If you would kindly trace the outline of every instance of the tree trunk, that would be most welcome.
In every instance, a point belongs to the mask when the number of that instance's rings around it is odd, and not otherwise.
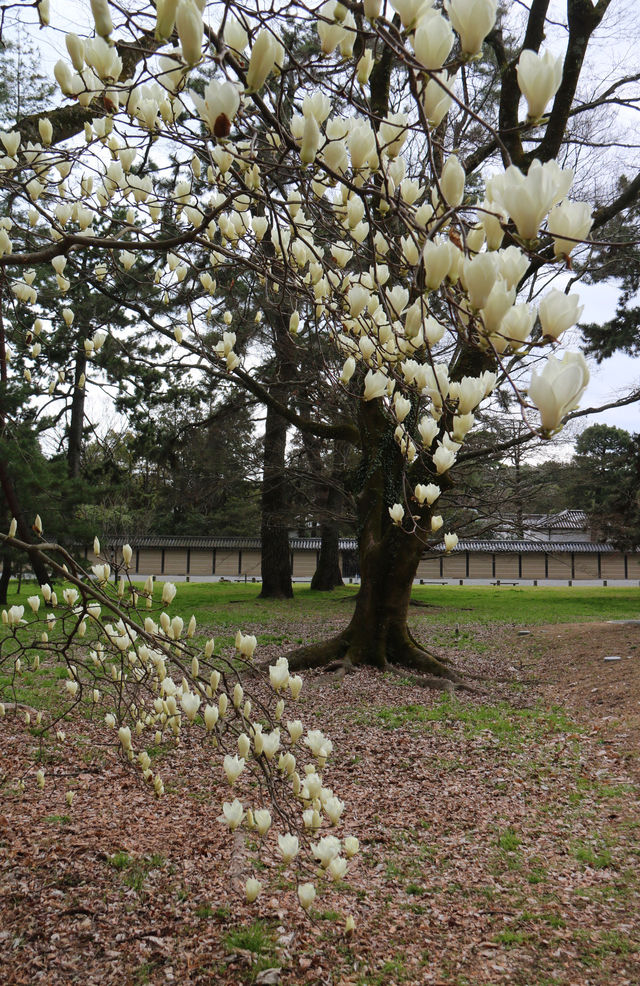
[[[459,677],[431,654],[414,639],[406,623],[414,577],[427,541],[425,531],[430,530],[431,511],[427,504],[411,506],[420,523],[420,527],[405,529],[392,523],[388,507],[402,498],[403,459],[383,412],[370,401],[362,405],[360,422],[363,439],[363,473],[365,478],[357,500],[360,527],[359,546],[361,583],[352,618],[346,629],[332,639],[294,651],[288,657],[291,670],[319,667],[341,661],[344,667],[366,665],[381,669],[398,665],[429,675],[427,683],[441,688],[443,683],[459,682]]]
[[[321,544],[317,567],[313,575],[310,588],[315,591],[329,591],[344,584],[339,561],[339,534],[337,522],[327,520],[321,523]]]
[[[6,605],[7,601],[7,594],[12,572],[12,563],[11,550],[5,547],[2,552],[2,571],[0,575],[0,604]]]
[[[67,460],[69,478],[76,479],[80,474],[80,468],[84,419],[85,396],[86,392],[85,386],[79,386],[81,378],[86,373],[87,359],[83,352],[79,352],[76,357],[74,376],[74,388],[72,400],[68,440]]]
[[[266,416],[264,444],[264,462],[261,498],[261,539],[262,543],[261,564],[262,586],[260,598],[292,598],[293,594],[290,552],[287,523],[287,497],[285,473],[285,458],[287,422],[268,405]]]
[[[329,591],[343,584],[342,573],[340,569],[339,542],[339,528],[338,517],[342,500],[342,493],[337,485],[329,485],[326,498],[326,506],[327,516],[321,521],[321,542],[320,553],[317,567],[311,582],[311,589],[318,591]],[[333,479],[337,478],[334,473]]]
[[[16,518],[18,535],[24,542],[32,543],[33,539],[30,531],[24,519],[21,508],[6,461],[0,457],[0,486],[9,511]],[[31,555],[29,560],[39,584],[42,585],[48,582],[48,574],[44,561],[37,554]]]
[[[264,462],[261,501],[262,516],[261,522],[262,555],[261,564],[262,586],[260,598],[293,598],[292,572],[288,533],[288,512],[289,500],[285,470],[288,422],[268,404],[266,411],[264,446]],[[296,371],[296,361],[295,350],[289,330],[289,318],[293,308],[283,297],[275,302],[268,298],[265,304],[265,319],[271,330],[274,349],[273,381],[269,389],[272,396],[282,404],[289,404]]]
[[[399,666],[429,675],[432,679],[458,683],[458,676],[432,655],[415,640],[406,624],[413,582],[424,544],[419,535],[396,528],[377,541],[365,536],[360,538],[361,587],[356,599],[355,609],[347,629],[325,642],[298,649],[288,656],[291,671],[319,667],[341,661],[346,667],[366,665],[383,670],[390,666]]]

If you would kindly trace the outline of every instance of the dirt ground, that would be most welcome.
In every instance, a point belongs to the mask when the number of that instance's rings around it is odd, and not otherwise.
[[[542,694],[567,706],[599,732],[605,741],[616,746],[628,769],[640,780],[640,623],[602,623],[552,625],[533,630],[527,640],[532,648],[531,670],[539,676]],[[606,661],[605,657],[620,657],[619,661]]]
[[[307,676],[299,715],[330,735],[336,747],[324,779],[346,803],[344,833],[356,835],[362,845],[343,883],[322,885],[310,919],[297,907],[294,878],[268,851],[258,869],[253,845],[242,835],[231,836],[216,820],[227,792],[208,750],[189,737],[160,764],[168,793],[155,802],[116,757],[105,729],[82,722],[67,724],[68,743],[47,754],[45,790],[36,791],[33,738],[19,718],[7,717],[0,726],[0,778],[4,776],[0,806],[0,981],[8,986],[141,986],[145,984],[377,986],[635,986],[640,980],[640,756],[640,626],[591,624],[541,626],[520,637],[517,627],[479,628],[449,654],[480,691],[451,699],[368,669],[348,676],[340,687],[327,675]],[[246,904],[241,888],[252,873],[268,887],[254,905]],[[355,917],[355,933],[342,931],[345,912]],[[14,783],[26,770],[29,782],[23,795]],[[76,791],[72,809],[64,801],[69,786]]]

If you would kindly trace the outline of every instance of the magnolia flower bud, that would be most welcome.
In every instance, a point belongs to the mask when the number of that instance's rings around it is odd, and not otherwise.
[[[315,159],[321,140],[321,133],[317,121],[313,115],[307,114],[304,118],[304,125],[300,147],[300,157],[303,165],[311,164]]]
[[[65,36],[65,43],[74,68],[78,73],[83,70],[85,61],[84,50],[85,52],[84,43],[75,33],[67,33]]]
[[[425,286],[430,290],[437,290],[450,271],[453,255],[451,250],[455,249],[450,241],[438,236],[434,241],[428,240],[423,251],[423,256],[425,271]]]
[[[107,0],[91,0],[91,8],[95,24],[97,34],[103,38],[107,38],[113,30],[113,25]]]
[[[440,180],[440,189],[445,201],[449,207],[455,208],[460,205],[464,197],[465,173],[456,155],[451,154],[447,159],[443,168]]]
[[[252,47],[250,60],[246,78],[247,90],[256,91],[262,87],[274,67],[277,55],[277,49],[272,34],[264,29],[259,32]]]
[[[261,882],[254,878],[250,878],[246,880],[245,888],[246,900],[250,903],[254,902],[264,887]]]
[[[170,38],[174,28],[178,3],[178,0],[156,0],[156,27],[155,36],[157,40],[167,40]]]
[[[203,24],[201,11],[194,0],[180,0],[175,17],[176,26],[181,43],[183,59],[191,67],[201,60],[202,52]]]
[[[215,706],[207,705],[204,710],[203,717],[207,731],[212,731],[217,723],[219,716],[219,709]]]
[[[307,911],[315,899],[316,895],[316,891],[313,883],[308,882],[298,886],[298,896],[301,906]]]
[[[227,45],[239,53],[243,52],[248,42],[248,36],[246,31],[242,25],[233,14],[229,14],[226,19],[224,31],[224,40]]]
[[[265,809],[259,809],[254,812],[254,820],[258,833],[261,837],[266,834],[270,827],[272,822],[271,816],[269,811]]]
[[[419,16],[432,5],[432,0],[391,0],[391,6],[396,10],[400,17],[403,27],[407,28],[411,28]]]
[[[461,49],[466,55],[475,56],[481,52],[483,41],[494,26],[496,16],[497,0],[445,0],[445,9],[454,28],[460,36]]]
[[[454,36],[450,26],[446,19],[436,12],[432,12],[425,15],[420,21],[413,37],[413,45],[416,58],[426,69],[434,71],[439,70],[448,57],[454,42]]]
[[[454,549],[458,543],[458,535],[454,533],[445,533],[444,538],[445,551],[448,553]]]
[[[427,83],[422,93],[422,103],[426,119],[433,128],[438,127],[451,107],[453,99],[449,86],[453,84],[446,70],[433,76]]]
[[[527,100],[529,121],[537,121],[542,117],[549,102],[557,92],[562,81],[563,65],[563,55],[555,56],[549,51],[540,54],[526,48],[521,53],[517,68],[517,76],[519,88]]]
[[[495,259],[492,253],[483,253],[470,260],[464,260],[462,271],[462,278],[463,284],[466,289],[473,308],[480,309],[486,305],[497,276]]]
[[[374,63],[373,51],[369,48],[365,48],[364,52],[358,61],[356,68],[356,77],[360,86],[364,87],[368,81],[372,71]]]
[[[38,122],[39,132],[44,144],[47,146],[51,144],[53,135],[53,126],[48,118],[41,118]]]
[[[176,587],[173,583],[169,582],[164,582],[163,586],[162,595],[162,602],[169,606],[175,597],[177,591]]]
[[[554,236],[554,253],[557,258],[568,257],[573,249],[579,244],[575,241],[585,240],[592,226],[591,206],[587,202],[575,202],[566,200],[554,207],[549,216],[547,225],[550,233]]]

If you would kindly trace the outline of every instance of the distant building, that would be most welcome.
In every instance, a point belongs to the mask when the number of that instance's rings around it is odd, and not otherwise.
[[[500,528],[496,533],[496,537],[509,539],[518,538],[521,532],[520,540],[536,542],[542,541],[563,542],[569,541],[576,542],[590,542],[592,538],[590,522],[587,513],[581,510],[567,509],[557,513],[524,515],[521,519],[514,516],[505,518]]]
[[[416,578],[427,582],[441,580],[503,582],[535,581],[640,580],[640,553],[616,550],[611,544],[592,542],[586,513],[576,510],[566,510],[556,514],[532,515],[523,518],[524,538],[513,537],[514,528],[507,521],[495,538],[461,540],[453,551],[446,554],[442,543],[425,552],[418,566]],[[119,561],[122,544],[129,542],[133,550],[131,574],[143,578],[153,574],[161,578],[182,577],[200,580],[233,579],[260,581],[261,574],[261,543],[259,538],[144,536],[112,539],[109,547],[115,563]],[[319,538],[306,538],[289,535],[292,578],[309,582],[317,566],[321,542]],[[359,578],[358,544],[355,538],[340,538],[339,543],[340,565],[343,578]]]

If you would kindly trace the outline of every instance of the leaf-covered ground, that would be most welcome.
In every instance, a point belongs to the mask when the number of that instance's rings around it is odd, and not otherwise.
[[[189,984],[449,984],[630,986],[640,981],[640,808],[637,789],[640,679],[637,626],[601,624],[537,626],[523,636],[516,625],[427,625],[428,613],[412,610],[415,631],[439,653],[446,653],[481,691],[450,698],[414,687],[397,677],[366,670],[348,676],[341,685],[327,674],[307,675],[300,715],[332,737],[336,749],[325,779],[347,803],[346,831],[359,837],[361,848],[342,885],[333,885],[319,896],[309,921],[298,908],[289,872],[273,863],[258,871],[252,839],[228,834],[216,820],[226,791],[208,751],[186,740],[179,750],[156,750],[168,793],[156,802],[121,765],[112,748],[113,733],[93,722],[66,722],[67,742],[39,753],[21,717],[7,716],[0,727],[0,970],[6,986]],[[306,618],[304,625],[273,624],[273,639],[322,636],[331,621]],[[48,778],[42,794],[31,784],[19,795],[14,783],[36,752]],[[270,887],[252,906],[243,901],[245,877],[257,872]],[[356,918],[355,934],[342,933],[342,914]],[[262,656],[282,654],[280,643],[263,645]],[[69,785],[77,792],[71,809],[64,800]],[[336,605],[335,626],[347,615]]]

